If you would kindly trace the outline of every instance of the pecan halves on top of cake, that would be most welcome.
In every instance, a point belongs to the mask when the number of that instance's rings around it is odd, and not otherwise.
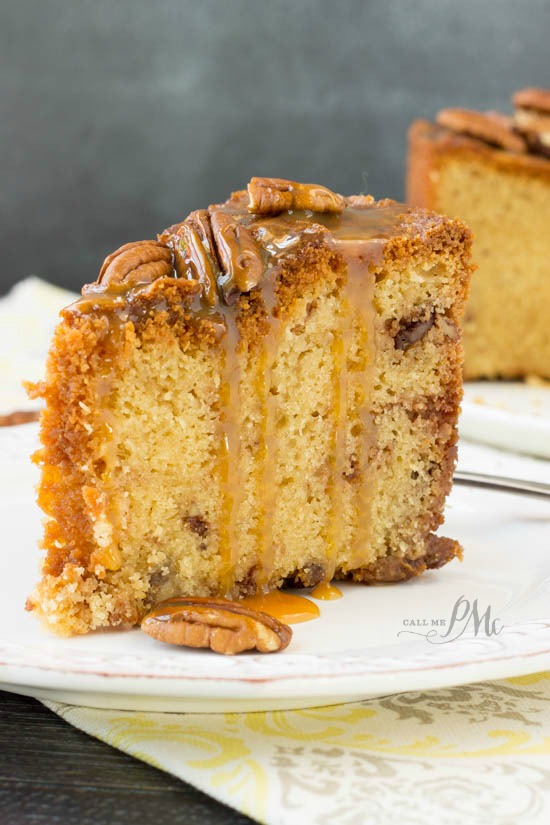
[[[248,292],[259,284],[264,272],[264,265],[262,252],[251,231],[245,226],[236,220],[229,214],[219,209],[213,208],[210,214],[211,225],[221,266],[223,272],[219,280],[219,284],[226,304],[234,303],[239,293]]]
[[[514,107],[528,108],[537,111],[544,112],[550,114],[550,89],[532,88],[527,88],[518,91],[513,95],[512,100]]]
[[[253,177],[248,184],[249,201],[248,210],[253,213],[260,215],[271,215],[290,210],[309,210],[315,212],[328,213],[341,212],[345,206],[345,198],[323,186],[312,184],[304,184],[277,178],[263,178]]]
[[[459,108],[446,108],[437,113],[436,122],[440,125],[454,132],[477,138],[493,146],[510,151],[522,153],[526,151],[526,145],[522,137],[514,132],[512,119],[495,112],[481,112]]]
[[[515,109],[514,120],[515,128],[525,136],[530,150],[535,153],[550,157],[550,90],[531,88],[516,92],[512,98]]]
[[[202,286],[204,299],[208,306],[215,306],[218,300],[217,285],[217,279],[219,275],[219,264],[208,211],[204,210],[196,210],[189,215],[185,221],[167,228],[159,237],[160,241],[167,244],[173,248],[175,255],[175,265],[178,276],[196,279]]]
[[[377,203],[372,195],[363,195],[353,195],[345,197],[345,202],[346,206],[356,209],[363,209],[371,207]],[[392,203],[391,199],[387,199],[388,205]],[[385,203],[384,201],[379,201],[378,205]]]
[[[82,295],[106,291],[124,291],[131,287],[152,282],[160,277],[173,275],[174,270],[173,253],[167,246],[155,240],[143,240],[125,244],[106,257],[101,268],[96,283],[85,285],[82,290]]]

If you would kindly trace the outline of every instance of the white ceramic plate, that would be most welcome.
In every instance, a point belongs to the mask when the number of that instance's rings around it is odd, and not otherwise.
[[[550,502],[459,488],[450,496],[444,533],[462,540],[465,550],[464,560],[404,584],[380,587],[345,586],[343,600],[321,603],[321,619],[295,626],[292,645],[281,654],[222,657],[210,652],[169,648],[136,631],[98,633],[71,639],[52,638],[22,607],[37,576],[40,514],[33,502],[35,471],[26,459],[36,442],[36,424],[0,431],[2,542],[0,548],[0,576],[3,583],[0,604],[0,687],[34,696],[87,705],[127,709],[215,712],[315,706],[397,692],[427,689],[530,672],[550,668]],[[460,622],[451,635],[464,632],[452,642],[444,639],[455,602],[461,597],[477,604],[479,615],[491,608],[491,620],[505,626],[497,635],[474,634],[471,621],[465,629]],[[429,641],[419,633],[435,632]],[[447,621],[446,627],[431,622]]]
[[[535,386],[519,382],[466,382],[464,388],[464,395],[460,425],[461,437],[503,448],[546,458],[550,458],[550,385]]]
[[[42,405],[40,401],[28,398],[22,384],[24,380],[37,381],[43,377],[45,359],[58,318],[59,311],[79,296],[34,277],[30,277],[17,283],[6,296],[0,297],[0,415],[21,411],[39,410]]]

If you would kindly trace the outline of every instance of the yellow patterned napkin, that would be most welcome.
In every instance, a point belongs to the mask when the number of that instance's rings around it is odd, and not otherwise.
[[[50,702],[44,704],[76,727],[138,758],[175,775],[261,823],[274,825],[457,825],[547,825],[550,821],[550,672],[492,682],[419,693],[398,694],[362,702],[305,710],[216,714],[175,714],[91,709]]]

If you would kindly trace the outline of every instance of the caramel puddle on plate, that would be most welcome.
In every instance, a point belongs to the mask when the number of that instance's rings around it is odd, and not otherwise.
[[[320,613],[319,607],[308,599],[304,597],[278,591],[274,591],[269,593],[240,599],[240,603],[254,610],[266,613],[276,618],[286,624],[293,624],[305,622],[318,618]]]
[[[341,590],[329,582],[322,582],[314,588],[310,593],[310,597],[320,600],[336,600],[343,597]]]

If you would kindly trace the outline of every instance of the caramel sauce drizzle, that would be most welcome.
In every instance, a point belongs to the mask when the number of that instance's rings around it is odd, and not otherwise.
[[[226,330],[220,391],[220,406],[219,471],[222,482],[223,497],[222,502],[222,516],[220,524],[220,543],[219,552],[221,564],[221,582],[223,594],[229,598],[234,582],[233,573],[237,559],[238,545],[238,519],[241,501],[241,489],[239,467],[241,456],[241,440],[239,416],[240,404],[240,373],[238,351],[240,337],[237,326],[235,314],[226,312],[224,315],[226,323]]]
[[[306,235],[329,230],[327,241],[345,261],[346,270],[341,309],[342,326],[333,343],[334,427],[331,483],[330,487],[331,507],[325,576],[327,582],[333,578],[343,541],[342,533],[344,489],[347,482],[345,476],[349,461],[346,440],[349,389],[348,360],[349,350],[356,328],[363,342],[362,364],[355,381],[360,387],[359,421],[361,428],[361,446],[357,471],[359,475],[356,499],[357,528],[352,539],[351,553],[354,567],[360,565],[370,535],[371,493],[369,454],[375,443],[374,426],[369,406],[375,359],[375,312],[373,303],[375,280],[373,266],[382,260],[386,240],[393,231],[405,207],[394,204],[376,209],[347,209],[341,215],[300,212],[296,211],[254,221],[255,234],[273,260],[273,265],[267,268],[262,281],[262,295],[269,319],[269,328],[264,340],[262,359],[264,380],[259,392],[264,401],[263,433],[264,445],[259,507],[260,513],[258,552],[260,571],[257,581],[261,590],[269,588],[274,566],[273,516],[276,497],[277,437],[276,425],[277,399],[270,391],[272,373],[280,336],[280,322],[276,317],[277,305],[275,290],[277,260],[281,253],[302,241]],[[370,220],[364,221],[366,211]]]
[[[336,570],[338,552],[342,546],[343,534],[342,503],[344,499],[345,477],[347,462],[346,438],[348,403],[348,371],[347,367],[349,340],[352,328],[345,320],[350,308],[344,290],[340,312],[342,328],[336,332],[332,343],[333,421],[330,492],[331,510],[328,533],[327,550],[327,560],[325,568],[325,579],[330,582]]]
[[[273,529],[276,495],[276,483],[278,452],[277,423],[277,395],[271,392],[273,379],[273,373],[277,349],[280,338],[281,323],[276,314],[277,308],[276,287],[277,270],[272,268],[264,282],[263,299],[268,321],[268,329],[263,341],[263,351],[261,357],[259,398],[263,399],[261,434],[263,439],[262,452],[263,460],[259,488],[259,508],[260,516],[258,524],[258,557],[259,569],[257,577],[257,584],[260,591],[269,588],[275,560],[275,549],[273,539]]]
[[[370,270],[368,258],[365,254],[364,243],[353,241],[344,241],[340,243],[347,266],[347,277],[345,287],[345,300],[349,308],[347,315],[349,322],[344,328],[343,336],[350,343],[354,324],[360,341],[360,367],[355,377],[358,390],[360,437],[359,455],[356,456],[358,477],[356,500],[356,530],[351,542],[352,569],[366,557],[364,552],[370,537],[372,487],[369,457],[370,450],[377,440],[370,406],[375,358],[375,346],[374,273]],[[340,470],[334,489],[332,521],[338,526],[341,522],[342,489],[345,483],[344,470]],[[347,398],[341,389],[339,402],[346,410],[343,422],[339,422],[339,428],[344,430],[341,440],[345,439],[345,428],[347,419]],[[340,458],[339,465],[345,467],[347,463],[344,444],[344,453]],[[347,362],[341,365],[349,380]],[[329,571],[329,580],[334,574],[334,565]],[[340,380],[340,388],[345,383],[347,388],[348,381]]]
[[[305,597],[283,592],[278,589],[267,593],[263,593],[242,599],[239,603],[257,611],[263,612],[275,617],[286,624],[295,624],[313,620],[320,616],[320,611],[318,606]]]
[[[356,501],[357,527],[352,542],[352,556],[360,564],[369,540],[371,486],[369,476],[369,454],[376,441],[370,405],[375,354],[374,266],[382,262],[386,242],[401,225],[407,207],[392,203],[373,206],[369,198],[349,198],[343,211],[313,212],[307,209],[295,209],[276,214],[252,215],[242,194],[224,204],[194,213],[185,222],[164,232],[160,240],[175,251],[173,277],[192,279],[202,284],[200,298],[189,311],[198,321],[207,317],[220,327],[223,341],[223,364],[220,388],[220,415],[218,472],[222,482],[223,498],[219,537],[222,591],[229,596],[234,585],[233,576],[239,548],[239,517],[242,501],[239,466],[241,456],[238,303],[240,294],[260,288],[268,323],[263,343],[257,391],[263,402],[262,423],[263,445],[259,489],[258,556],[261,561],[257,582],[259,591],[269,589],[274,566],[273,517],[276,494],[277,450],[277,397],[270,392],[282,325],[278,316],[277,281],[280,260],[291,248],[321,235],[346,264],[346,275],[342,290],[341,327],[333,343],[334,428],[331,482],[330,486],[331,510],[326,581],[315,590],[319,598],[334,598],[337,589],[328,584],[336,571],[342,544],[343,501],[348,463],[346,436],[351,379],[348,361],[352,337],[359,332],[364,350],[359,373],[354,372],[354,382],[362,389],[358,416],[361,430]],[[97,310],[115,316],[119,324],[132,319],[128,298],[121,294],[120,284],[111,292],[107,283],[101,295],[96,286],[71,309],[82,312]],[[252,598],[270,601],[265,611],[289,621],[287,614],[274,613],[279,596],[273,593]],[[135,294],[150,284],[130,285],[129,294]]]
[[[191,224],[183,224],[182,229],[182,240],[185,245],[185,255],[181,255],[183,267],[190,267],[192,273],[203,285],[203,294],[205,303],[209,306],[215,306],[217,302],[217,289],[216,274],[213,262],[208,252],[204,236],[201,238],[196,228]]]
[[[347,280],[350,272],[346,272],[346,280],[342,296],[341,311],[341,325],[340,334],[335,334],[332,347],[333,365],[333,395],[334,399],[333,414],[334,421],[333,440],[332,475],[330,488],[331,510],[328,535],[327,562],[325,570],[326,582],[333,578],[337,564],[337,556],[342,544],[342,523],[344,495],[346,483],[347,451],[348,378],[348,356],[353,327],[350,318],[351,309],[347,293]]]
[[[320,600],[337,600],[343,597],[342,591],[331,583],[327,581],[324,581],[317,585],[310,593],[310,597]]]

